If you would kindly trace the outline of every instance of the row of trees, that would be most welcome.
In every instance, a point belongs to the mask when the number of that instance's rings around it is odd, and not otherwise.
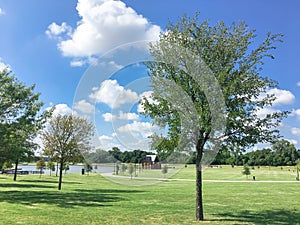
[[[217,164],[244,165],[246,164],[250,166],[295,166],[300,158],[300,150],[297,150],[293,144],[286,140],[280,140],[274,142],[270,148],[265,148],[261,150],[252,151],[250,152],[244,153],[240,151],[231,151],[225,148],[220,151],[217,156],[213,164]]]
[[[117,147],[113,147],[112,149],[108,151],[100,149],[98,149],[94,152],[87,153],[85,156],[86,161],[92,163],[114,163],[118,162],[125,163],[141,163],[143,159],[145,159],[146,155],[150,155],[154,154],[151,152],[147,152],[139,149],[131,151],[122,151]]]

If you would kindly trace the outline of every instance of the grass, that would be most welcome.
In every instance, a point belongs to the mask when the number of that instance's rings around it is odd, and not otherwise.
[[[252,181],[235,183],[231,182],[203,182],[205,221],[200,223],[194,221],[195,201],[195,183],[190,180],[170,180],[144,186],[125,186],[110,181],[97,174],[85,175],[66,174],[61,191],[57,191],[57,178],[43,175],[41,179],[36,175],[18,176],[18,182],[12,182],[12,176],[0,176],[0,224],[45,224],[49,225],[56,224],[70,225],[93,224],[97,225],[106,224],[172,224],[223,224],[227,225],[240,224],[254,224],[293,225],[300,224],[300,206],[299,202],[300,196],[300,182],[256,182]],[[245,180],[245,176],[241,175],[242,168],[221,167],[223,168],[210,168],[204,170],[204,179]],[[250,171],[261,179],[270,180],[274,179],[281,180],[295,180],[290,169],[271,168],[269,174],[264,174],[269,168],[254,169]],[[174,178],[185,178],[194,179],[194,166],[188,166],[177,173]]]

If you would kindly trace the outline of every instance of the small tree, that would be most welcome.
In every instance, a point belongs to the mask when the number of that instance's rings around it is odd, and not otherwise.
[[[90,164],[86,162],[85,164],[85,168],[89,176],[89,172],[91,172],[93,168]]]
[[[164,165],[162,169],[162,172],[164,176],[165,178],[165,176],[168,172],[168,166],[166,165]]]
[[[42,156],[36,163],[36,169],[40,171],[40,178],[41,176],[44,168],[45,169],[46,168],[46,164]]]
[[[9,161],[5,161],[3,165],[2,166],[2,170],[11,169],[13,166],[11,162]]]
[[[63,169],[65,173],[66,174],[68,170],[70,170],[69,164],[64,164],[63,167]]]
[[[299,181],[299,177],[300,165],[300,160],[298,160],[296,167],[297,177],[296,175],[296,180]]]
[[[132,180],[132,175],[134,171],[134,167],[131,163],[128,168],[128,171],[131,177]]]
[[[127,168],[126,164],[122,163],[121,166],[121,171],[124,176],[124,174]]]
[[[49,169],[50,173],[50,177],[52,173],[53,172],[55,171],[55,165],[53,161],[49,160],[47,164],[47,169]]]
[[[119,164],[117,162],[115,169],[115,174],[118,175],[120,168]]]
[[[244,165],[242,173],[244,176],[245,174],[248,180],[248,175],[252,174],[251,173],[250,169],[248,165]]]
[[[58,190],[61,190],[62,180],[63,166],[71,162],[76,163],[83,160],[82,153],[88,152],[91,148],[91,137],[94,132],[94,128],[93,124],[89,122],[84,118],[72,115],[57,115],[50,120],[48,126],[41,133],[41,137],[43,142],[44,150],[43,148],[44,155],[49,156],[59,163],[59,177]]]

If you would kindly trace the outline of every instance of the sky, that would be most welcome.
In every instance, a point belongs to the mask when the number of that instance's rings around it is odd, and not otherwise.
[[[143,109],[138,102],[144,96],[149,96],[151,89],[146,69],[140,63],[150,59],[145,47],[147,43],[158,39],[159,33],[164,31],[170,21],[174,23],[185,14],[189,16],[194,16],[196,12],[200,12],[200,21],[208,20],[211,25],[223,21],[228,25],[234,22],[244,21],[248,24],[250,29],[255,29],[258,43],[263,40],[267,32],[284,34],[283,43],[278,43],[278,48],[272,52],[275,56],[275,60],[266,60],[262,74],[279,82],[279,88],[269,91],[277,96],[275,104],[261,112],[263,114],[271,111],[290,110],[291,114],[279,127],[284,139],[288,140],[300,149],[300,59],[299,55],[300,49],[299,37],[300,33],[300,2],[296,0],[283,1],[279,0],[254,0],[250,1],[230,0],[189,0],[185,1],[163,0],[146,0],[140,1],[126,0],[122,1],[106,0],[42,0],[0,0],[0,68],[9,67],[17,78],[28,85],[36,84],[36,92],[41,92],[41,99],[45,104],[45,108],[56,106],[55,113],[65,114],[73,112],[79,115],[83,115],[92,120],[95,124],[97,131],[96,137],[97,145],[106,150],[116,146],[123,150],[141,149],[148,150],[149,145],[147,137],[154,132],[163,132],[156,126],[151,125],[151,120],[140,115]],[[262,148],[263,144],[255,147]]]

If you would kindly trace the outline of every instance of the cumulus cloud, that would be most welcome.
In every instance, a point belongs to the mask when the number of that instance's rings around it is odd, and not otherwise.
[[[297,86],[299,86],[300,88],[300,80],[298,83],[297,81]]]
[[[152,24],[144,17],[131,8],[127,6],[124,2],[116,0],[78,0],[77,6],[77,10],[81,20],[77,23],[77,27],[71,32],[71,28],[65,23],[58,25],[55,23],[50,24],[46,32],[49,37],[58,36],[65,32],[71,37],[67,38],[60,37],[61,39],[58,43],[58,47],[64,56],[71,57],[88,57],[94,55],[101,55],[110,50],[120,45],[132,42],[157,39],[161,30],[160,27]]]
[[[119,142],[118,143],[117,139],[111,136],[103,135],[99,136],[98,138],[100,142],[100,146],[98,146],[102,149],[109,150],[113,148],[111,147],[117,147],[121,148],[121,146]]]
[[[116,117],[116,116],[111,113],[105,113],[103,114],[102,115],[103,119],[104,117],[104,121],[109,122],[115,121]]]
[[[139,115],[135,113],[125,113],[121,111],[119,112],[119,116],[118,118],[122,120],[137,120],[139,119]]]
[[[291,129],[291,133],[296,136],[300,136],[300,129],[295,127],[292,127]]]
[[[300,109],[294,109],[292,110],[290,115],[292,116],[296,116],[299,121],[300,119]]]
[[[295,99],[295,96],[291,92],[287,90],[283,90],[275,88],[274,89],[270,89],[268,92],[261,95],[260,98],[262,98],[266,97],[267,93],[269,95],[275,95],[276,99],[273,103],[274,107],[276,105],[289,105],[293,103]]]
[[[272,114],[276,112],[280,112],[281,111],[270,108],[260,108],[256,111],[256,115],[260,118],[265,118],[268,114]]]
[[[139,119],[139,115],[135,113],[125,113],[122,111],[120,111],[118,116],[111,113],[106,113],[102,114],[102,116],[104,120],[104,121],[108,122],[112,122],[116,120],[116,119],[125,120],[137,120]]]
[[[1,7],[0,9],[0,15],[4,15],[5,13],[5,12]]]
[[[66,36],[71,37],[72,33],[72,27],[68,25],[64,22],[60,25],[59,25],[54,22],[48,26],[48,28],[45,33],[50,38],[62,40],[62,35],[68,35]]]
[[[58,104],[54,106],[55,108],[53,112],[53,116],[60,115],[69,115],[75,112],[66,104]],[[49,110],[53,107],[49,107],[45,110]]]
[[[295,145],[299,144],[298,143],[298,141],[293,139],[284,139],[286,140],[292,144]]]
[[[88,113],[86,114],[94,112],[94,105],[93,105],[85,100],[81,100],[77,102],[76,102],[73,107],[75,109],[83,113]]]
[[[159,127],[156,126],[148,122],[142,122],[134,121],[133,123],[127,124],[118,128],[119,133],[120,132],[124,132],[128,133],[135,134],[144,138],[147,138],[154,133],[154,132],[159,130]]]
[[[125,89],[122,85],[121,87],[116,80],[104,80],[99,87],[97,87],[93,88],[93,93],[90,94],[89,97],[97,102],[99,102],[104,103],[108,105],[113,109],[115,109],[126,103],[133,103],[137,101],[138,97],[137,93],[129,89]]]
[[[72,60],[70,64],[72,67],[82,67],[86,62],[83,60]]]

